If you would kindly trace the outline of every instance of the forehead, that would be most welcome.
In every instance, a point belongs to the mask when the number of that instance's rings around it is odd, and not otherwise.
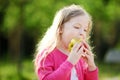
[[[87,27],[90,21],[89,17],[85,15],[80,16],[82,15],[78,16],[72,18],[67,22],[72,25],[77,25],[86,26]]]

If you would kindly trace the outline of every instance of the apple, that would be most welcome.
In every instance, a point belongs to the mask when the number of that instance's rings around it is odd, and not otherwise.
[[[73,38],[70,42],[68,46],[68,49],[70,52],[75,44],[75,43],[79,42],[78,43],[82,41],[82,39],[77,39]]]

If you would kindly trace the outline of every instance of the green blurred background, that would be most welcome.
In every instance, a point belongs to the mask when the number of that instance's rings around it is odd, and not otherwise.
[[[120,51],[120,35],[119,37],[120,31],[120,0],[0,0],[0,80],[37,80],[36,74],[35,74],[33,61],[34,57],[35,47],[38,42],[39,41],[46,30],[52,23],[54,16],[56,12],[57,11],[63,7],[72,4],[79,4],[85,8],[92,16],[93,20],[93,28],[91,36],[92,43],[91,43],[94,47],[94,51],[96,55],[95,59],[97,64],[99,68],[99,74],[100,80],[120,80],[120,63],[105,63],[104,60],[106,54],[109,50],[114,49]]]

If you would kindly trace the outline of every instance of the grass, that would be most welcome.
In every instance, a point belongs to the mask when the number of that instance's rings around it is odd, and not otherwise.
[[[0,80],[37,80],[36,75],[34,69],[33,63],[32,60],[26,60],[22,63],[22,67],[18,69],[17,65],[13,63],[5,62],[6,63],[0,62],[1,65],[0,66]]]
[[[37,80],[36,74],[35,74],[34,70],[33,66],[34,68],[32,60],[26,60],[22,63],[22,67],[23,68],[19,69],[19,71],[21,74],[18,73],[18,68],[16,67],[17,65],[13,63],[7,62],[0,62],[0,80]],[[112,64],[98,63],[99,71],[99,80],[120,80],[120,64]]]
[[[100,63],[98,64],[99,70],[99,77],[100,79],[98,80],[120,80],[120,64],[117,64],[113,63],[115,64],[111,63],[107,64],[109,63]]]

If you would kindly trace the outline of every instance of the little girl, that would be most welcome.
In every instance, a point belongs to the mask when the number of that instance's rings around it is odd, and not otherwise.
[[[88,42],[90,36],[89,35],[91,31],[92,25],[92,21],[90,16],[81,6],[77,5],[71,5],[66,7],[65,7],[57,12],[57,13],[54,19],[52,26],[48,29],[46,33],[43,37],[41,41],[39,42],[38,47],[36,51],[35,62],[35,67],[39,80],[98,80],[98,69],[94,61],[94,56],[91,50],[91,48]],[[81,41],[77,42],[73,47],[71,51],[69,51],[69,47],[68,46],[70,43],[72,39],[81,39]]]

